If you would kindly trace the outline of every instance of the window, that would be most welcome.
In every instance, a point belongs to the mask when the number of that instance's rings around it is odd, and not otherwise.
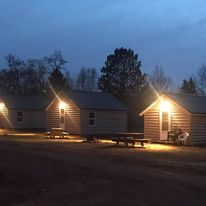
[[[16,115],[16,121],[18,122],[22,122],[23,118],[23,112],[17,112]]]
[[[90,126],[95,126],[95,113],[94,112],[90,112],[89,115],[89,123],[88,121],[89,125]]]

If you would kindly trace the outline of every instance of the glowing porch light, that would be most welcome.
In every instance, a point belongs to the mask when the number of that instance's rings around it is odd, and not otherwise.
[[[2,112],[5,106],[5,104],[4,103],[0,103],[0,111]]]
[[[66,103],[61,101],[59,104],[59,108],[61,109],[65,109],[66,105]]]
[[[161,100],[160,107],[161,111],[163,111],[170,112],[171,110],[171,106],[170,102],[165,100]]]

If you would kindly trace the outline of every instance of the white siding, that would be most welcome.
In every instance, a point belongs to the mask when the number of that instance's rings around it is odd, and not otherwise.
[[[84,134],[106,134],[120,132],[126,132],[127,130],[127,112],[125,111],[104,110],[92,110],[82,109],[81,112],[81,133]],[[95,124],[94,126],[90,126],[89,123],[89,112],[94,112],[95,114]]]
[[[155,140],[159,140],[160,138],[160,125],[159,120],[160,122],[159,117],[159,108],[155,107],[153,108],[152,108],[148,111],[145,113],[144,118],[144,138],[147,138]]]
[[[46,112],[41,110],[9,110],[9,115],[10,127],[16,129],[14,128],[25,129],[45,129],[46,127]],[[16,118],[17,116],[17,112],[22,112],[23,116],[22,117],[22,121],[20,122],[18,122]]]
[[[145,138],[149,138],[155,140],[160,140],[160,107],[161,105],[159,100],[152,108],[145,112],[144,117],[144,136]],[[191,114],[186,111],[179,105],[167,98],[164,99],[170,102],[171,112],[171,129],[173,129],[176,127],[180,127],[183,131],[190,132],[191,120]]]
[[[70,133],[73,134],[80,134],[80,110],[69,98],[61,97],[60,98],[66,103],[65,122],[65,130]],[[47,130],[50,130],[51,128],[60,127],[59,110],[59,100],[56,99],[49,107],[47,111]]]
[[[10,127],[9,124],[8,110],[6,106],[4,106],[6,105],[2,106],[2,111],[0,111],[0,128],[9,128]]]
[[[172,128],[178,127],[182,129],[182,131],[189,132],[190,132],[191,116],[189,113],[184,110],[179,106],[177,104],[173,104],[172,107],[172,114],[171,118],[172,122],[171,121],[172,125]]]
[[[46,127],[46,112],[42,110],[8,110],[5,105],[5,108],[4,106],[3,111],[0,112],[0,128],[23,129],[45,129]],[[22,117],[22,121],[20,122],[17,121],[17,112],[22,112],[23,116]]]
[[[192,115],[191,118],[191,136],[190,143],[194,145],[197,144],[206,144],[206,116],[204,115]]]

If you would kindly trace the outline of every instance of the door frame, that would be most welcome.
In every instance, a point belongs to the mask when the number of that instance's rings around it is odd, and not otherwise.
[[[163,110],[160,109],[159,115],[160,123],[159,121],[160,135],[160,140],[167,140],[168,133],[171,129],[171,111],[167,111]],[[168,114],[168,130],[164,130],[163,132],[162,127],[162,116],[163,112],[167,112]]]
[[[59,121],[60,129],[61,127],[64,131],[65,129],[65,119],[66,121],[65,114],[65,108],[61,108],[60,106],[59,111]],[[63,110],[63,114],[62,112]],[[63,123],[62,121],[63,119]]]

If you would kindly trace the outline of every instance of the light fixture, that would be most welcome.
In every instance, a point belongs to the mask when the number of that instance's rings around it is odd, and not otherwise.
[[[59,104],[59,108],[61,109],[65,109],[66,105],[66,103],[61,101]]]
[[[170,102],[165,100],[161,100],[160,107],[161,111],[166,111],[167,112],[171,111],[171,106]]]

